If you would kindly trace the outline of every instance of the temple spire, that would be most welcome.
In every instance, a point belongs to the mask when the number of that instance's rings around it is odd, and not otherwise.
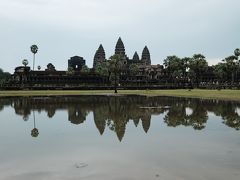
[[[125,56],[125,48],[123,43],[121,39],[121,38],[120,36],[116,44],[115,49],[115,54],[116,54],[120,55]]]
[[[151,62],[150,53],[147,47],[148,46],[145,46],[142,52],[142,59],[141,59],[143,63],[145,63],[147,65],[151,65]]]
[[[93,68],[95,68],[97,64],[97,63],[101,63],[101,62],[105,61],[105,52],[103,47],[101,43],[100,45],[96,52],[94,56]]]
[[[133,56],[133,59],[131,60],[138,61],[139,61],[139,56],[137,52],[135,52]]]

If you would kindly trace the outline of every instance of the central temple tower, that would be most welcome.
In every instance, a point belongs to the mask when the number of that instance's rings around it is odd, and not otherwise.
[[[151,62],[150,53],[147,47],[148,46],[145,46],[142,52],[142,59],[141,60],[143,64],[147,65],[151,65]]]
[[[121,38],[120,36],[116,44],[115,49],[115,54],[120,55],[123,57],[125,56],[125,48],[123,43],[121,39]]]

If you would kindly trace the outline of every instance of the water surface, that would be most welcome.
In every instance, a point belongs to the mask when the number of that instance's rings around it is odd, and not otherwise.
[[[144,180],[148,179],[175,180],[204,180],[208,179],[215,180],[236,180],[240,178],[240,138],[239,134],[240,122],[240,103],[215,100],[208,100],[162,97],[128,96],[80,96],[76,97],[44,97],[0,98],[0,180],[43,180],[47,179],[54,180],[76,179],[97,180]]]

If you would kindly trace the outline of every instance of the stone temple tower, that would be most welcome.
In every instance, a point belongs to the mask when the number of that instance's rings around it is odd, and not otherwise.
[[[140,61],[139,56],[137,52],[135,52],[132,59],[134,61],[139,61],[139,59]]]
[[[100,45],[94,56],[93,67],[94,68],[96,68],[97,63],[100,63],[105,61],[105,52],[103,47],[101,43]]]
[[[145,46],[142,52],[142,60],[141,58],[142,63],[147,65],[151,65],[151,62],[150,53],[147,47],[148,46]]]
[[[123,43],[120,36],[116,44],[115,49],[115,54],[120,55],[124,57],[125,55],[125,48]]]

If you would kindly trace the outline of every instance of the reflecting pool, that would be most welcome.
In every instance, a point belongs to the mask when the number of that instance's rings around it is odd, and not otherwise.
[[[164,97],[128,96],[69,96],[67,97],[34,97],[0,98],[0,180],[77,180],[81,179],[92,180],[202,180],[240,180],[240,102]]]

